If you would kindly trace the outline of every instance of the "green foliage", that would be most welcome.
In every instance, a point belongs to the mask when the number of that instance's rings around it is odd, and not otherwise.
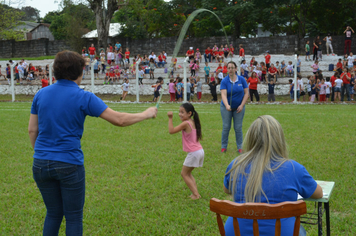
[[[0,40],[12,40],[10,39],[17,40],[23,40],[24,38],[24,33],[20,31],[14,29],[24,23],[20,22],[20,18],[25,14],[6,5],[0,4]]]
[[[39,10],[35,8],[30,6],[25,6],[27,7],[22,7],[21,10],[24,14],[21,20],[25,21],[29,21],[38,22],[40,19],[40,12]]]

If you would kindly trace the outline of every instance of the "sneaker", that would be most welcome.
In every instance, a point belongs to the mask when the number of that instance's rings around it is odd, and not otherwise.
[[[227,149],[226,148],[222,148],[221,151],[221,153],[226,153]]]
[[[120,97],[120,100],[122,100],[122,97]]]
[[[334,52],[332,55],[335,56]]]
[[[243,150],[242,149],[238,149],[238,153],[241,154],[242,154]]]

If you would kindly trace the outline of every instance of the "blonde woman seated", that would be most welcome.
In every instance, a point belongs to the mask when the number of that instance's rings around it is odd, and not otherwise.
[[[227,169],[224,181],[224,191],[229,194],[233,195],[234,202],[240,203],[251,202],[258,202],[274,204],[286,201],[297,201],[298,192],[303,198],[320,198],[323,196],[322,189],[308,172],[305,167],[295,161],[288,158],[287,146],[282,128],[279,122],[271,116],[265,115],[259,117],[253,122],[248,131],[245,138],[244,143],[245,152],[230,163]],[[274,235],[275,227],[275,220],[259,220],[260,235]],[[289,218],[281,219],[281,235],[293,235],[295,217]],[[238,219],[240,227],[241,235],[253,235],[252,220]],[[225,228],[226,236],[235,235],[231,216],[226,221]],[[300,235],[305,235],[305,231],[301,226]]]

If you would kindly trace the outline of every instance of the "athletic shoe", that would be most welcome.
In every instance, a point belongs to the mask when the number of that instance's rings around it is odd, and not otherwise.
[[[227,149],[223,148],[221,149],[221,153],[226,153]]]
[[[332,55],[335,56],[334,52]]]
[[[238,149],[238,153],[241,154],[242,154],[243,150],[242,149]]]
[[[120,97],[120,100],[122,100],[122,97]]]

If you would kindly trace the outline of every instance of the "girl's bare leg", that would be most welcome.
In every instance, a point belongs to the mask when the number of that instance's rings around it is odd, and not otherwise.
[[[191,173],[194,169],[194,167],[191,167],[183,166],[181,173],[181,175],[186,184],[189,188],[191,190],[192,194],[190,197],[194,200],[201,198],[200,194],[198,192],[197,186],[194,178]]]

